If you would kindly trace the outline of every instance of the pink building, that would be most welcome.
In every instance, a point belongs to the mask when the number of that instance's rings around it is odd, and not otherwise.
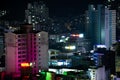
[[[20,73],[21,71],[21,63],[25,62],[29,62],[31,67],[32,67],[32,73],[35,74],[33,73],[38,73],[40,69],[41,70],[48,70],[48,58],[49,60],[48,51],[48,33],[43,31],[42,32],[38,32],[38,33],[32,31],[32,26],[29,24],[25,25],[23,25],[21,29],[21,31],[18,31],[13,33],[9,32],[10,33],[5,33],[5,43],[6,51],[5,49],[6,55],[6,63],[5,68],[6,66],[6,72],[7,74],[14,73]]]

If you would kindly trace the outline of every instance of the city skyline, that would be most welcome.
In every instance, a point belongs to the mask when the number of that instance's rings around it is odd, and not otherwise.
[[[14,80],[12,79],[19,80],[39,80],[37,79],[44,80],[84,80],[115,80],[113,79],[120,80],[120,34],[119,36],[120,28],[120,7],[119,0],[73,0],[69,0],[71,1],[65,0],[27,0],[13,0],[9,1],[5,0],[0,1],[0,61],[0,80]]]
[[[64,0],[56,0],[58,1],[54,0],[49,0],[51,1],[47,0],[18,0],[20,1],[13,0],[9,1],[3,0],[5,1],[1,0],[0,3],[0,9],[7,10],[8,12],[8,14],[9,18],[7,19],[17,20],[21,20],[23,21],[25,17],[25,10],[27,7],[27,5],[29,2],[42,1],[46,4],[49,9],[49,13],[50,17],[55,17],[53,16],[62,17],[75,16],[79,15],[84,14],[84,13],[87,8],[88,4],[95,4],[95,5],[104,3],[106,1],[104,0],[101,1],[99,0],[96,1],[96,0],[87,1],[89,0],[84,0],[78,1],[80,0],[76,0],[72,1],[74,0],[67,1],[69,0],[62,1]]]

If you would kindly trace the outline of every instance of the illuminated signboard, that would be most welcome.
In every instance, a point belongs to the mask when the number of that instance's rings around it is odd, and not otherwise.
[[[73,34],[70,36],[82,38],[84,37],[84,34]]]
[[[104,45],[96,45],[98,49],[99,48],[106,48],[106,46]]]
[[[76,48],[76,46],[65,46],[65,49],[71,50],[75,50]]]
[[[21,63],[21,67],[30,67],[30,64],[28,63]]]

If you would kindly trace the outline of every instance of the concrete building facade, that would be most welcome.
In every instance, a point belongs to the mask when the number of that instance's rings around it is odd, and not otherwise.
[[[21,71],[21,63],[28,62],[32,68],[32,73],[35,74],[33,73],[38,73],[40,69],[41,70],[47,70],[48,68],[48,61],[49,57],[48,50],[48,33],[46,32],[42,32],[44,31],[36,33],[34,32],[29,32],[29,30],[25,31],[28,33],[17,32],[11,33],[12,32],[5,33],[5,48],[6,62],[5,69],[6,67],[6,72],[7,74],[14,73],[20,73]],[[26,26],[22,26],[25,27],[31,27],[31,25],[24,25]]]

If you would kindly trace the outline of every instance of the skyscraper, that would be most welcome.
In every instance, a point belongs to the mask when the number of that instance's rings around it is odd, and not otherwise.
[[[95,35],[96,39],[96,44],[105,44],[105,25],[104,27],[105,21],[105,6],[103,5],[97,5],[97,19],[96,17],[97,24],[95,32],[96,30],[96,37]]]
[[[111,45],[116,42],[116,10],[110,10],[107,8],[105,8],[105,44],[107,48],[110,48]]]
[[[106,0],[106,6],[107,6],[111,9],[117,10],[116,11],[116,31],[117,35],[116,33],[116,39],[119,40],[120,40],[120,34],[119,36],[120,32],[120,0]]]
[[[96,20],[97,16],[97,14],[95,13],[97,13],[95,9],[95,6],[94,5],[90,5],[89,4],[88,9],[85,14],[86,14],[86,26],[85,30],[86,34],[86,38],[90,39],[91,43],[91,48],[92,50],[92,45],[95,45],[96,41],[95,43],[96,39],[95,41],[95,30],[97,22]]]
[[[33,25],[33,30],[39,31],[48,29],[45,27],[49,25],[47,25],[48,23],[49,15],[49,11],[46,5],[41,1],[37,2],[29,3],[26,10],[25,11],[25,22]]]
[[[94,5],[90,5],[86,15],[86,24],[87,22],[86,29],[86,34],[87,38],[91,39],[92,46],[99,44],[106,45],[108,49],[109,47],[110,49],[110,47],[116,40],[116,10],[110,10],[107,6],[101,5],[97,5],[97,9],[95,9]]]
[[[41,31],[43,32],[37,32],[39,33],[32,32],[32,25],[28,24],[26,25],[21,26],[21,31],[17,31],[13,33],[10,32],[6,33],[5,34],[5,47],[6,59],[6,63],[5,68],[6,66],[6,72],[7,74],[14,73],[21,73],[21,63],[28,62],[32,68],[32,73],[35,74],[33,73],[38,73],[40,69],[41,70],[47,70],[48,68],[48,33]]]

